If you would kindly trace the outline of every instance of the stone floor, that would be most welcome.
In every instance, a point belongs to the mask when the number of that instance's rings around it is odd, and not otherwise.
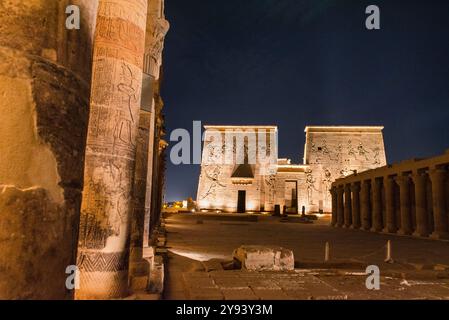
[[[278,218],[267,216],[225,215],[184,214],[168,216],[166,220],[168,254],[164,299],[231,299],[235,300],[260,299],[449,299],[449,242],[373,233],[358,230],[330,228],[328,218],[322,217],[313,224],[298,223],[295,217],[283,222]],[[253,245],[277,245],[293,250],[297,268],[292,272],[249,272],[238,270],[222,270],[218,261],[231,261],[233,250],[242,244]],[[366,279],[365,270],[367,265],[378,265],[381,273],[381,287],[379,291],[367,290],[365,284]],[[391,240],[394,263],[384,263],[387,240]],[[330,243],[331,261],[324,264],[324,249],[326,241]]]

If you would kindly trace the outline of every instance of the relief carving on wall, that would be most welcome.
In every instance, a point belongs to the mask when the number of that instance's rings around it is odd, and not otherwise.
[[[325,199],[324,200],[326,204],[329,200],[330,192],[331,185],[333,181],[332,176],[332,174],[330,170],[326,168],[326,169],[322,170],[324,171],[324,176],[322,181],[324,188],[323,193],[324,191],[325,197]]]
[[[307,200],[309,205],[313,205],[314,203],[313,199],[314,191],[318,191],[316,187],[315,186],[316,178],[315,178],[311,169],[307,169],[305,172],[306,176],[307,196]]]
[[[267,185],[268,189],[268,200],[269,198],[271,202],[272,201],[274,200],[275,192],[275,182],[276,174],[274,173],[268,174],[270,175],[265,176],[265,184]]]
[[[216,165],[212,166],[205,166],[203,170],[204,175],[207,180],[207,182],[205,182],[206,187],[206,191],[201,195],[200,199],[202,200],[208,198],[215,198],[216,196],[216,191],[217,187],[221,187],[225,188],[227,186],[221,182],[220,179],[222,172],[221,167]]]

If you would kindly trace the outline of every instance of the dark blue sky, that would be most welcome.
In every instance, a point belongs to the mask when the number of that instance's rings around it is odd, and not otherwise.
[[[166,15],[171,24],[164,51],[164,82],[162,92],[164,100],[168,138],[171,131],[176,128],[191,129],[193,120],[201,120],[203,124],[273,124],[279,126],[279,157],[290,157],[296,163],[302,161],[304,141],[304,126],[309,125],[383,125],[388,163],[410,158],[437,155],[449,147],[449,1],[441,0],[402,1],[314,0],[166,0]],[[200,165],[173,165],[169,163],[166,199],[170,201],[196,195]],[[379,5],[381,12],[381,30],[370,31],[365,28],[365,8],[371,4]]]

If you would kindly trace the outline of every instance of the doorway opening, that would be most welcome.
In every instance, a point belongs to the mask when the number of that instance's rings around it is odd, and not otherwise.
[[[246,211],[246,191],[244,190],[239,190],[238,192],[237,209],[237,213],[245,213]]]

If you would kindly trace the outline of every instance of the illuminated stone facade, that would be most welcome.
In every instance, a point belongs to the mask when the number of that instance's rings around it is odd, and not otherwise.
[[[243,127],[225,126],[206,126],[201,172],[197,198],[199,206],[206,209],[214,209],[233,212],[239,211],[238,204],[239,190],[241,195],[245,197],[245,210],[254,211],[272,210],[274,197],[274,181],[276,169],[275,163],[270,163],[269,159],[263,159],[259,156],[253,161],[237,164],[239,156],[244,158],[244,146],[251,145],[245,138],[251,131],[257,136],[253,151],[259,149],[269,156],[273,155],[272,159],[277,159],[277,144],[276,140],[277,126],[247,126]],[[231,144],[229,156],[225,155],[225,146]],[[218,135],[222,136],[222,144],[213,139]],[[263,142],[260,138],[261,134],[266,138]],[[226,142],[225,133],[230,133]]]
[[[256,130],[267,129],[277,133],[277,127],[234,126],[206,126],[203,157],[198,189],[197,200],[200,209],[215,210],[230,212],[253,211],[273,211],[276,204],[289,213],[298,213],[304,207],[307,212],[331,212],[332,200],[330,190],[332,182],[355,172],[360,172],[386,165],[386,157],[382,132],[383,127],[364,126],[328,126],[324,127],[310,126],[305,128],[306,138],[303,164],[291,164],[290,159],[277,159],[277,138],[269,147],[276,154],[275,163],[261,163],[258,156],[256,163],[250,166],[252,170],[249,175],[241,177],[235,175],[239,166],[235,161],[227,161],[238,159],[235,155],[222,163],[210,161],[211,157],[215,156],[217,148],[223,153],[224,147],[211,143],[212,138],[217,130],[223,132],[230,129],[243,134],[249,130]],[[238,153],[241,148],[233,146],[234,153]],[[260,140],[258,138],[255,149],[259,149]]]

